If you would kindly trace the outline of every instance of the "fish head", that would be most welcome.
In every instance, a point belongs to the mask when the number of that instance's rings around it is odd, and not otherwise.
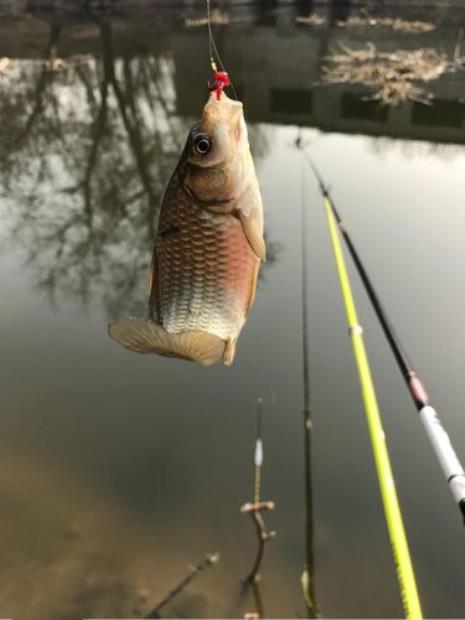
[[[231,99],[223,92],[219,100],[213,91],[205,105],[200,120],[191,130],[187,145],[187,172],[185,184],[200,201],[231,203],[244,191],[253,168],[249,147],[247,130],[244,118],[242,103]]]

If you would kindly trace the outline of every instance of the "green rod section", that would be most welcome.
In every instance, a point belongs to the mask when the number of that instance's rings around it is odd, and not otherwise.
[[[378,404],[364,343],[363,330],[359,322],[355,304],[340,241],[336,222],[329,197],[325,194],[323,198],[331,241],[343,298],[354,356],[358,372],[362,395],[382,499],[392,549],[396,572],[406,618],[414,620],[421,620],[423,616],[401,512]]]

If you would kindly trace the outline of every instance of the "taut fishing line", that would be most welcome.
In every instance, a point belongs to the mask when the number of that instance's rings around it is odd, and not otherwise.
[[[214,54],[215,54],[222,71],[226,71],[223,64],[215,42],[212,30],[211,17],[211,11],[210,0],[206,0],[207,2],[207,20],[209,43],[209,53],[210,63],[213,70],[217,72],[217,66],[214,58]]]
[[[208,30],[209,52],[209,57],[210,65],[214,73],[217,74],[218,72],[218,68],[216,62],[218,62],[222,72],[227,76],[228,76],[223,63],[216,44],[213,33],[211,21],[211,11],[210,0],[206,0],[207,6],[207,26]],[[239,99],[233,84],[229,77],[228,79],[228,83],[224,84],[231,86],[232,91],[236,100]]]

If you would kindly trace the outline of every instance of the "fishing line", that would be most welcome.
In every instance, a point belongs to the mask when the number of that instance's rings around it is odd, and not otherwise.
[[[423,617],[407,540],[383,427],[363,337],[363,328],[360,324],[339,236],[337,224],[326,190],[323,194],[323,200],[331,243],[342,294],[353,352],[358,372],[362,396],[380,489],[393,555],[397,578],[405,613],[407,618],[418,620]],[[320,190],[324,187],[320,182]]]
[[[207,26],[208,30],[209,52],[209,57],[210,65],[212,69],[215,74],[218,72],[218,68],[216,62],[217,61],[223,73],[227,74],[216,44],[213,33],[211,21],[211,11],[210,0],[206,0],[207,6]],[[231,86],[232,91],[236,100],[239,100],[237,93],[232,82],[229,77],[229,86]],[[216,61],[214,60],[216,55]]]
[[[209,47],[209,52],[210,64],[213,70],[216,71],[218,70],[214,57],[214,53],[215,54],[222,71],[226,71],[223,64],[215,42],[212,30],[211,17],[211,13],[210,0],[206,0],[207,2],[207,23],[208,27]]]
[[[312,159],[306,152],[302,151],[318,182],[322,195],[326,197],[359,275],[365,288],[366,292],[400,370],[412,399],[418,412],[435,454],[438,460],[451,492],[465,522],[465,471],[458,457],[435,409],[431,404],[427,391],[416,370],[411,362],[397,333],[387,314],[359,255],[333,201],[318,169]]]

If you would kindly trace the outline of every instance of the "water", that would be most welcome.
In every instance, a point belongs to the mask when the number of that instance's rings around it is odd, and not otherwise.
[[[25,619],[144,616],[207,552],[220,551],[221,562],[201,575],[161,613],[165,616],[239,617],[255,608],[252,596],[240,587],[256,553],[253,526],[239,508],[252,498],[255,398],[265,398],[263,498],[276,501],[276,510],[265,518],[279,536],[267,548],[260,587],[267,617],[304,616],[305,610],[300,581],[305,555],[300,229],[301,186],[308,209],[308,269],[313,471],[315,594],[325,617],[402,617],[402,612],[368,438],[321,201],[315,183],[293,144],[299,132],[332,188],[334,196],[390,314],[432,396],[459,455],[465,458],[463,363],[465,351],[463,308],[465,303],[464,122],[460,74],[452,74],[429,86],[442,100],[426,118],[415,103],[381,112],[357,98],[355,87],[314,87],[325,51],[342,40],[354,48],[376,38],[389,49],[431,45],[451,53],[458,32],[446,25],[427,34],[409,35],[388,31],[295,28],[293,8],[269,14],[238,8],[230,25],[217,29],[218,43],[245,103],[266,210],[266,231],[272,259],[265,267],[252,314],[241,337],[235,365],[208,369],[169,359],[138,356],[116,346],[106,335],[107,320],[145,312],[146,274],[152,246],[152,223],[166,182],[179,155],[187,130],[205,98],[205,30],[184,27],[179,12],[92,19],[81,15],[60,20],[50,14],[3,21],[0,54],[13,60],[2,77],[0,142],[1,214],[1,340],[0,547],[2,558],[1,615]],[[409,397],[356,276],[351,272],[379,398],[425,616],[458,617],[464,616],[463,526]],[[42,59],[51,56],[68,62],[56,72],[45,71]]]

